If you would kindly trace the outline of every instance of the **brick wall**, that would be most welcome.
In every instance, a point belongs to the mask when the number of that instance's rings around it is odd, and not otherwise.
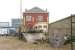
[[[23,13],[23,22],[24,22],[26,23],[22,23],[27,27],[28,25],[26,24],[31,23],[32,25],[33,27],[37,21],[36,20],[38,16],[43,16],[43,20],[45,21],[42,22],[48,22],[48,13]],[[29,22],[25,21],[25,17],[27,16],[32,16],[32,21]]]

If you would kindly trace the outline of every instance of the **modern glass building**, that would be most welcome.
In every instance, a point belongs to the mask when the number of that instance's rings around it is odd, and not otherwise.
[[[17,18],[11,20],[12,25],[10,29],[11,34],[12,33],[16,33],[18,28],[21,26],[21,19]]]
[[[12,27],[16,27],[14,28],[20,27],[21,23],[21,19],[17,18],[19,19],[12,19]]]

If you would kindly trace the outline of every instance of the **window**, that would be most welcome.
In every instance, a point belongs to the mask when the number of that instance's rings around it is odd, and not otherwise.
[[[47,28],[47,26],[44,26],[44,28]]]
[[[39,25],[38,28],[42,28],[43,27]]]
[[[26,21],[31,21],[32,17],[33,16],[26,16]]]
[[[37,29],[37,26],[34,28]]]
[[[38,16],[37,19],[38,22],[42,22],[43,20],[43,16]]]

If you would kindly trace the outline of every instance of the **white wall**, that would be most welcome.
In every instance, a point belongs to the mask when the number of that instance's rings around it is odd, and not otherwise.
[[[38,31],[39,30],[44,30],[42,31],[47,32],[48,28],[48,23],[46,22],[40,22],[38,24],[37,22],[34,26],[35,28],[36,26]],[[44,26],[47,26],[47,28],[44,28]],[[41,27],[42,28],[38,28],[40,25]]]

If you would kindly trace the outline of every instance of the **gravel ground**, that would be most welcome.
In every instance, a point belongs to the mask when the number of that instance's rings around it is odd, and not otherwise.
[[[72,50],[70,48],[70,44],[67,45],[62,47],[63,48],[54,48],[50,46],[50,45],[45,43],[43,44],[30,44],[20,40],[17,39],[19,38],[13,37],[0,37],[0,50]]]

